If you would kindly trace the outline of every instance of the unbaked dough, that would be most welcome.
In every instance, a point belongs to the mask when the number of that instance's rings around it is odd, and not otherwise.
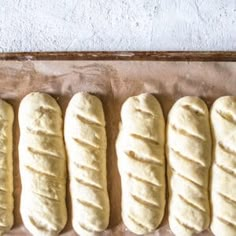
[[[70,190],[72,201],[73,220],[72,218],[73,227],[79,235],[87,235],[96,232],[101,232],[107,228],[109,221],[109,202],[107,190],[106,169],[106,150],[107,144],[105,126],[105,122],[102,104],[100,100],[95,96],[85,93],[77,93],[71,100],[67,108],[65,118],[64,131],[68,160],[70,180]]]
[[[168,169],[169,201],[169,224],[173,233],[178,236],[189,236],[200,232],[208,228],[210,219],[209,200],[208,192],[209,190],[209,170],[211,162],[211,139],[209,118],[209,114],[207,106],[200,98],[187,96],[178,100],[171,109],[168,116],[167,129],[167,144],[166,148]]]
[[[158,101],[150,94],[141,94],[141,95],[128,98],[122,107],[121,114],[121,121],[120,130],[116,144],[116,150],[118,158],[118,166],[121,178],[122,190],[122,217],[125,224],[129,230],[137,234],[146,234],[155,230],[160,224],[164,214],[165,202],[165,164],[164,153],[165,131],[165,123],[161,107]]]
[[[19,108],[19,125],[20,129],[19,156],[20,171],[22,187],[20,211],[25,227],[29,230],[31,234],[40,236],[45,235],[57,235],[65,226],[67,219],[67,215],[65,199],[66,189],[66,161],[65,150],[63,141],[62,122],[62,114],[59,106],[55,100],[50,96],[45,93],[34,92],[27,95],[22,101]]]
[[[213,137],[213,161],[211,181],[212,181],[211,188],[212,214],[211,231],[218,236],[236,236],[236,96],[226,96],[220,98],[215,101],[211,109],[211,122]]]
[[[14,115],[11,105],[0,99],[0,235],[2,235],[8,231],[9,231],[13,224],[13,195],[13,165],[12,161],[13,157],[13,143],[12,134]]]

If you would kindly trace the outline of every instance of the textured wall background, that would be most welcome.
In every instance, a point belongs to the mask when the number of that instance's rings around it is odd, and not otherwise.
[[[0,0],[0,51],[4,52],[11,51],[39,51],[84,50],[236,50],[236,0],[119,0]]]

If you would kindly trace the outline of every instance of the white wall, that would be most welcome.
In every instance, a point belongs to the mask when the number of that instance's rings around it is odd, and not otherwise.
[[[236,50],[236,0],[76,0],[0,0],[0,52],[15,51],[29,51],[102,50]]]

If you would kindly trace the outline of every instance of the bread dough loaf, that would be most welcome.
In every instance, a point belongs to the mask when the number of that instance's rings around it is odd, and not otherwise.
[[[184,236],[192,235],[200,232],[208,228],[210,219],[208,190],[209,184],[209,170],[211,162],[211,141],[209,117],[208,109],[205,103],[200,99],[196,97],[184,97],[177,101],[169,112],[167,127],[167,144],[166,148],[168,168],[169,202],[169,224],[171,229],[175,235]]]
[[[160,224],[164,214],[165,202],[165,163],[164,156],[165,126],[164,119],[161,107],[155,97],[149,94],[142,94],[138,96],[128,98],[122,107],[121,114],[121,124],[119,133],[116,144],[116,150],[118,158],[118,166],[121,178],[122,190],[122,217],[125,224],[129,230],[137,234],[146,234],[155,230]]]
[[[26,228],[34,235],[42,236],[43,235],[57,235],[65,226],[67,219],[67,215],[65,199],[66,187],[66,161],[65,150],[63,141],[62,122],[62,114],[59,106],[55,100],[49,95],[37,92],[34,92],[27,95],[21,102],[19,110],[19,122],[20,130],[19,153],[20,172],[22,185],[21,203],[20,208],[22,218]]]
[[[211,186],[212,215],[211,230],[215,235],[224,236],[236,236],[236,96],[225,96],[216,100],[211,109],[211,122],[213,137],[213,161],[211,181],[212,181]]]
[[[0,99],[0,235],[2,235],[6,232],[9,231],[13,224],[13,167],[12,159],[13,153],[13,144],[12,133],[14,114],[11,105]]]
[[[107,228],[109,221],[109,203],[107,190],[106,169],[106,150],[107,144],[103,109],[101,101],[96,97],[87,93],[77,93],[71,100],[66,111],[64,131],[68,160],[70,180],[70,190],[72,201],[72,205],[73,217],[72,222],[74,230],[80,235],[88,235],[95,232],[101,232]]]

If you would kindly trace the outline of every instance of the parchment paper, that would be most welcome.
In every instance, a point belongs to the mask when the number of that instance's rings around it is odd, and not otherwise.
[[[236,95],[236,63],[230,62],[182,62],[108,61],[104,62],[100,61],[0,61],[0,97],[6,100],[13,105],[15,113],[14,132],[14,189],[15,207],[14,212],[15,220],[14,227],[8,235],[29,235],[28,231],[23,226],[19,210],[21,186],[19,173],[17,148],[19,133],[17,118],[19,102],[28,93],[34,91],[41,91],[49,93],[56,98],[61,107],[64,114],[68,102],[72,95],[79,91],[87,91],[96,95],[102,100],[105,112],[108,143],[107,156],[107,168],[108,188],[110,200],[110,223],[108,229],[101,235],[134,235],[126,229],[121,220],[121,199],[120,179],[117,168],[117,161],[114,145],[118,130],[118,125],[120,117],[120,109],[123,102],[130,96],[145,92],[153,93],[160,102],[166,118],[169,109],[177,99],[185,95],[193,95],[200,96],[210,106],[217,97],[224,95]],[[64,235],[76,235],[71,226],[71,207],[69,191],[67,197],[68,214],[69,214],[68,222],[62,233]],[[166,214],[160,228],[153,235],[172,235],[168,226]],[[200,235],[211,235],[210,231],[206,231]]]

